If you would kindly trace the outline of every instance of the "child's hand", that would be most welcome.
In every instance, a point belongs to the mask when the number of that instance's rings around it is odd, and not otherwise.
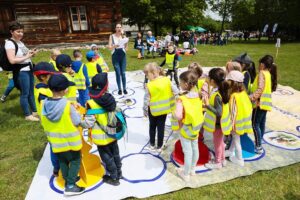
[[[207,106],[209,105],[209,100],[207,96],[204,96],[204,105]]]

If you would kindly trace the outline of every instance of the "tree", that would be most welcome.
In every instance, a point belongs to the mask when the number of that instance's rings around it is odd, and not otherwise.
[[[126,22],[127,24],[132,25],[136,25],[138,26],[138,30],[141,31],[141,28],[149,23],[149,19],[151,15],[155,14],[155,9],[151,4],[151,0],[123,0],[122,2],[121,0],[122,6],[122,14],[124,18],[128,18],[128,20]]]

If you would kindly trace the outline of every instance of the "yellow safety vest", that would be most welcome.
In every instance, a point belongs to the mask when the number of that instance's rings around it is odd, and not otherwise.
[[[252,122],[252,105],[248,95],[246,92],[247,91],[243,91],[238,93],[233,93],[230,98],[230,108],[233,100],[234,99],[235,99],[236,105],[236,111],[235,128],[235,132],[240,135],[242,135],[245,133],[253,133]]]
[[[49,63],[52,64],[52,65],[56,71],[59,71],[56,65],[56,61],[55,61],[52,59],[50,59]]]
[[[108,114],[106,113],[102,113],[104,114],[96,114],[95,116],[97,121],[91,130],[92,140],[94,144],[102,146],[109,144],[115,141],[116,140],[112,138],[107,135],[99,125],[99,124],[103,126],[107,126],[108,122]],[[94,100],[88,100],[87,103],[89,105],[91,109],[101,109],[102,107],[97,104]]]
[[[86,88],[86,80],[83,72],[83,68],[84,64],[82,62],[82,66],[81,64],[79,71],[76,73],[75,73],[74,77],[74,81],[78,90],[85,90]]]
[[[35,102],[37,110],[38,115],[41,116],[41,110],[40,103],[38,99],[40,94],[45,95],[43,96],[51,97],[53,96],[52,91],[48,88],[36,88],[35,86],[34,90],[34,94]]]
[[[99,55],[98,59],[96,61],[100,66],[102,70],[102,72],[106,72],[106,74],[109,70],[107,63],[105,62],[103,57]]]
[[[97,62],[89,62],[85,64],[87,68],[89,80],[91,85],[91,81],[93,77],[97,74],[98,74],[97,67]]]
[[[170,79],[166,77],[158,77],[160,78],[151,81],[147,83],[147,87],[149,91],[150,95],[150,110],[152,115],[154,116],[158,116],[170,113],[175,109],[175,98],[173,92],[172,93],[171,83]]]
[[[169,54],[167,50],[166,55],[166,62],[165,62],[168,68],[169,69],[173,69],[173,64],[175,57],[176,54],[175,53],[173,54]],[[174,67],[178,68],[179,64],[178,60],[177,62],[177,65]]]
[[[232,126],[230,118],[229,108],[229,104],[228,103],[226,104],[222,104],[222,113],[220,122],[222,131],[224,135],[229,135],[232,129]],[[208,109],[207,108],[206,113],[204,119],[204,123],[203,128],[208,132],[213,133],[215,130],[216,120],[216,116],[213,112]],[[218,92],[216,92],[212,94],[209,99],[209,105],[214,106],[215,97],[218,95],[221,97],[220,93]]]
[[[199,98],[189,98],[184,95],[179,97],[179,98],[182,102],[184,110],[184,117],[182,120],[183,125],[182,126],[180,130],[181,135],[185,138],[190,139],[197,139],[204,120],[204,118],[202,108],[202,100]]]
[[[68,87],[68,91],[66,95],[65,96],[69,101],[73,102],[77,102],[77,88],[75,84],[74,86],[70,86]],[[64,76],[70,81],[75,83],[74,80],[74,78],[70,75],[67,73],[63,73]]]
[[[271,111],[272,109],[272,99],[271,95],[272,91],[271,86],[271,75],[269,71],[267,70],[263,70],[263,72],[265,79],[265,86],[263,90],[263,92],[260,98],[260,109],[268,111]],[[253,83],[252,92],[254,92],[257,90],[258,86],[258,75],[257,75]],[[253,105],[254,109],[256,107],[256,103],[254,103]]]
[[[71,112],[71,102],[68,101],[66,105],[62,115],[59,121],[54,122],[49,120],[45,115],[41,114],[41,122],[48,139],[48,140],[51,144],[53,152],[56,153],[71,151],[77,151],[81,150],[82,146],[82,142],[79,130],[78,129],[73,123],[71,117],[70,118]],[[41,101],[41,106],[43,109],[43,101]]]

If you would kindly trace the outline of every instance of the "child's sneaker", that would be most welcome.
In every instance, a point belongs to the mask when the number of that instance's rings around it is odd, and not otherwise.
[[[160,153],[163,151],[163,146],[161,147],[156,149],[157,152]]]
[[[26,116],[25,119],[25,120],[30,121],[39,121],[39,118],[34,117],[33,115],[28,115],[30,116]]]
[[[59,175],[59,170],[53,169],[53,175],[54,177],[58,177]]]
[[[233,152],[229,151],[230,150],[225,150],[225,156],[226,158],[232,156],[233,156]]]
[[[222,167],[226,167],[227,163],[226,159],[222,161]]]
[[[153,145],[149,145],[145,147],[145,150],[152,151],[156,150],[155,149],[155,146],[154,145],[152,146]]]
[[[183,170],[180,168],[176,168],[176,170],[180,178],[182,178],[185,182],[189,182],[190,180],[190,176],[188,175],[184,175],[184,170]]]
[[[5,94],[4,96],[3,94],[0,98],[0,100],[3,104],[5,102],[6,98]]]
[[[190,172],[190,176],[195,176],[196,175],[196,171],[195,167],[192,167]]]
[[[68,196],[77,195],[84,193],[85,189],[84,187],[80,187],[75,184],[76,185],[74,185],[71,187],[66,187],[64,193],[64,195]]]
[[[263,148],[260,146],[256,146],[255,149],[255,153],[258,154],[262,154],[263,152]]]
[[[111,177],[107,175],[104,175],[103,178],[103,182],[104,182],[111,185],[116,186],[120,185],[119,179],[114,179]]]
[[[37,117],[35,118],[39,118],[39,116],[37,112],[32,112],[32,116]]]
[[[221,169],[222,167],[222,163],[209,162],[211,163],[206,163],[205,166],[206,168],[211,169]]]
[[[229,160],[235,164],[236,164],[242,167],[244,166],[244,160],[242,159],[243,160],[238,159],[234,156],[230,156],[232,157],[229,157]]]

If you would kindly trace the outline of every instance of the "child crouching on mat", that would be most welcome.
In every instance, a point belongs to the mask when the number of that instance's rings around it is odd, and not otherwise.
[[[178,119],[180,128],[180,140],[182,148],[184,155],[184,169],[178,168],[177,173],[184,181],[188,182],[190,179],[190,175],[195,175],[195,168],[199,158],[198,142],[198,138],[199,132],[202,126],[204,118],[202,110],[202,101],[199,96],[198,92],[195,88],[197,84],[198,77],[194,75],[192,71],[186,71],[181,74],[179,78],[180,80],[180,87],[183,92],[177,99],[176,104],[175,117]]]
[[[155,150],[155,146],[156,128],[157,130],[158,139],[157,142],[157,152],[161,152],[163,147],[164,133],[165,127],[165,123],[167,115],[168,114],[175,110],[175,95],[178,94],[178,89],[172,85],[171,81],[166,77],[160,75],[162,70],[157,64],[158,63],[153,62],[146,65],[144,69],[144,72],[149,81],[146,88],[144,100],[144,116],[149,117],[149,128],[150,144],[147,148],[148,150],[153,151]]]

